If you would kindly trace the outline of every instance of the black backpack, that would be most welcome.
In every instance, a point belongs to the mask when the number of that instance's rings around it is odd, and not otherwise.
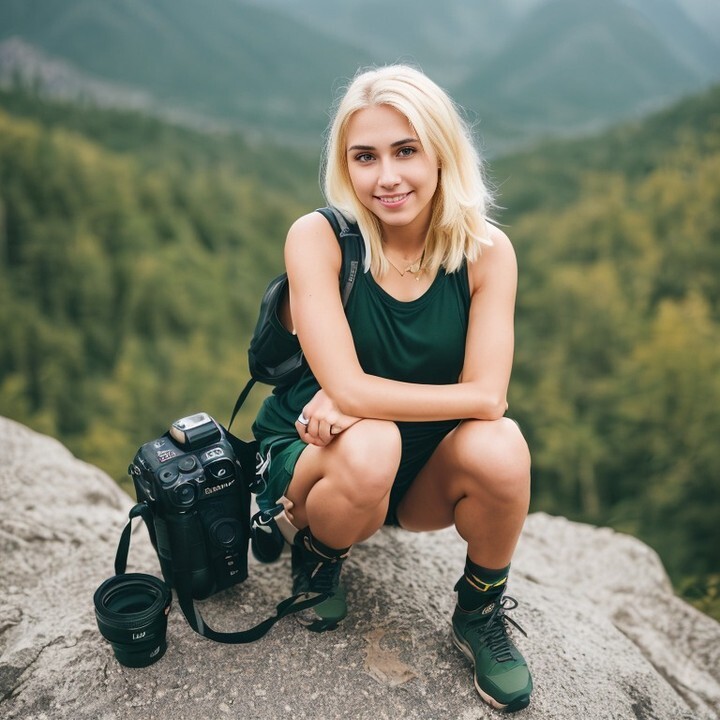
[[[271,281],[262,297],[258,319],[248,348],[248,364],[251,377],[237,398],[228,426],[228,430],[255,383],[259,382],[277,387],[291,386],[307,367],[297,336],[286,329],[279,319],[278,312],[288,291],[288,274],[283,273]],[[336,208],[324,207],[317,209],[331,224],[342,251],[342,265],[339,279],[343,306],[347,303],[358,273],[362,268],[365,251],[364,243],[357,224],[349,222]]]

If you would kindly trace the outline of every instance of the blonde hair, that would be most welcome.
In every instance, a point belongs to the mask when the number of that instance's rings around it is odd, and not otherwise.
[[[448,272],[458,271],[465,259],[472,261],[478,257],[482,244],[491,245],[486,220],[488,209],[493,206],[491,194],[483,178],[482,163],[473,141],[470,129],[448,94],[420,71],[406,65],[393,65],[364,71],[356,75],[339,101],[329,127],[323,157],[321,176],[326,201],[358,224],[366,243],[365,269],[382,275],[390,267],[383,251],[381,229],[378,218],[363,206],[354,192],[349,173],[346,148],[349,122],[356,111],[374,106],[386,105],[402,113],[414,129],[423,147],[432,149],[438,158],[440,169],[438,188],[433,200],[430,224],[426,238],[424,266],[433,274],[441,265]]]

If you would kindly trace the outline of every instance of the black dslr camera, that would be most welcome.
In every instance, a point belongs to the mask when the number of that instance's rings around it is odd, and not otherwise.
[[[248,573],[248,558],[250,494],[240,463],[223,428],[205,412],[175,420],[168,433],[141,446],[129,469],[135,488],[138,501],[147,503],[152,511],[157,544],[156,548],[165,581],[172,587],[191,587],[193,599],[202,599],[245,580]]]

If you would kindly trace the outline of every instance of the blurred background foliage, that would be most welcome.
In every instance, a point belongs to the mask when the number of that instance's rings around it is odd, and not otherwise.
[[[173,418],[203,409],[227,423],[235,397],[247,379],[246,348],[267,280],[281,271],[283,238],[292,219],[323,203],[316,178],[320,133],[308,119],[324,120],[335,77],[382,52],[381,34],[360,53],[342,55],[343,37],[335,31],[336,67],[319,70],[304,114],[290,135],[295,87],[285,78],[273,98],[259,97],[272,69],[263,65],[241,99],[220,98],[232,75],[217,85],[217,106],[199,91],[172,122],[153,105],[134,110],[116,93],[108,110],[87,83],[79,96],[61,99],[37,76],[29,83],[14,60],[0,102],[0,413],[62,440],[79,457],[102,468],[129,490],[124,472],[138,445],[164,431]],[[513,115],[510,95],[490,106],[482,140],[490,152],[489,172],[502,207],[495,216],[514,241],[520,263],[516,363],[509,404],[529,439],[534,461],[533,508],[634,534],[658,551],[678,591],[704,611],[720,619],[720,257],[720,86],[695,92],[656,112],[613,110],[631,120],[603,116],[605,129],[588,134],[587,122],[575,112],[574,139],[548,138],[548,122],[521,123],[527,105]],[[52,2],[7,0],[3,25],[48,52],[62,52],[64,34],[48,32],[54,21],[76,43],[72,62],[90,62],[101,51],[91,43],[78,48],[78,36],[49,12],[63,13]],[[461,42],[443,67],[440,41],[429,47],[427,64],[441,66],[477,109],[489,72],[462,72]],[[362,17],[357,5],[316,2],[306,6],[337,20]],[[112,27],[144,21],[139,3],[115,3]],[[265,390],[257,388],[237,421],[236,431],[246,434]],[[171,30],[190,33],[195,4],[182,2]],[[279,26],[292,52],[288,22],[302,12],[288,0],[272,0],[272,8],[291,10]],[[557,17],[564,3],[535,1],[531,9]],[[238,105],[251,114],[221,129]],[[127,83],[135,79],[130,65],[110,79]],[[24,43],[19,54],[27,67],[38,61]],[[17,38],[0,45],[0,81],[5,48],[18,51]],[[164,50],[179,65],[184,57],[171,42]],[[555,89],[546,117],[558,111],[559,90]],[[457,22],[459,3],[450,2],[446,13]],[[163,89],[162,64],[150,79]],[[158,0],[152,11],[170,14],[169,5]],[[91,15],[93,29],[111,11]],[[496,37],[495,59],[508,51]],[[512,113],[506,127],[492,116]],[[220,13],[212,27],[232,22]],[[551,24],[534,25],[549,34]]]
[[[508,209],[500,215],[517,247],[520,264],[517,322],[517,355],[510,405],[526,431],[534,454],[534,507],[626,531],[644,539],[659,552],[676,583],[690,596],[703,598],[703,607],[720,617],[720,464],[720,192],[720,87],[639,123],[623,126],[593,139],[547,144],[534,151],[497,160],[492,166],[495,177],[504,179],[501,201]]]

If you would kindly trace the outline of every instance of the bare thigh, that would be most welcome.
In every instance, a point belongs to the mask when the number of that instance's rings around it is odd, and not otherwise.
[[[434,453],[415,479],[398,507],[398,518],[402,527],[414,531],[427,531],[441,529],[458,523],[457,512],[462,500],[470,497],[477,500],[477,504],[491,510],[504,505],[526,511],[529,498],[530,454],[518,425],[508,417],[495,421],[466,420],[462,422],[443,439]]]
[[[325,447],[308,445],[298,459],[286,496],[294,505],[292,512],[298,527],[310,526],[315,535],[334,547],[333,540],[350,544],[366,538],[383,524],[393,483],[401,458],[401,441],[398,427],[393,422],[377,420],[362,420],[346,430]]]

